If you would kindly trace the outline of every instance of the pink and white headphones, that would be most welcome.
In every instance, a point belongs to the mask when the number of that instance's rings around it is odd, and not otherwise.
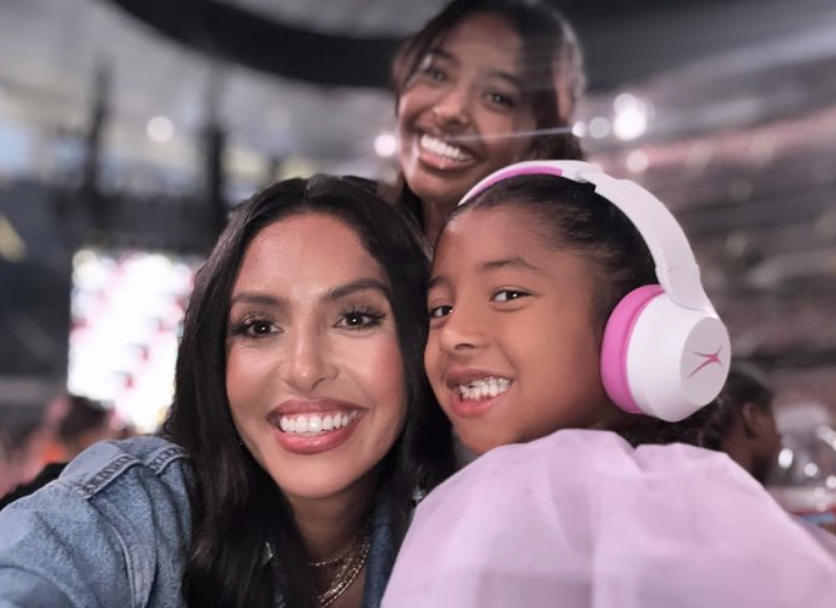
[[[719,318],[702,287],[699,268],[683,230],[668,209],[652,194],[632,181],[613,178],[593,164],[579,161],[527,161],[508,166],[484,178],[465,195],[459,205],[464,204],[497,182],[523,175],[552,175],[577,182],[593,184],[597,193],[620,209],[633,224],[645,241],[655,262],[659,285],[647,285],[630,292],[617,304],[606,325],[601,354],[601,374],[604,387],[610,399],[625,411],[650,415],[671,422],[684,419],[714,399],[723,387],[729,370],[731,350],[727,329]]]

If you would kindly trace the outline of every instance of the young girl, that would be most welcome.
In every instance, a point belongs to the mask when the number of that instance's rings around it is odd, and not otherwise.
[[[454,0],[402,46],[393,63],[393,84],[397,105],[398,158],[405,187],[402,200],[419,220],[429,241],[434,243],[449,214],[468,189],[480,179],[502,166],[525,159],[544,158],[576,159],[582,157],[578,142],[571,132],[574,111],[585,84],[581,50],[571,26],[548,0]]]
[[[445,228],[438,243],[428,298],[432,326],[424,361],[435,393],[463,442],[481,457],[438,488],[420,504],[383,601],[385,607],[452,606],[459,608],[526,606],[633,608],[744,606],[826,606],[836,597],[836,566],[828,539],[817,537],[781,510],[760,485],[724,455],[685,445],[632,445],[687,437],[690,414],[714,398],[725,380],[730,358],[728,336],[701,287],[698,269],[681,228],[658,200],[633,182],[615,180],[585,162],[527,162],[498,171],[473,188]]]

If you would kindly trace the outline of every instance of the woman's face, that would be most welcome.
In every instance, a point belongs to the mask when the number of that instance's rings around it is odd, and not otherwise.
[[[398,104],[399,158],[407,184],[425,202],[452,208],[476,181],[497,169],[525,158],[530,150],[532,136],[519,134],[531,132],[535,127],[534,114],[524,94],[522,78],[522,41],[512,27],[501,17],[488,14],[474,14],[456,26],[424,60],[401,93]]]
[[[387,295],[389,286],[383,269],[366,250],[355,231],[339,219],[316,213],[288,217],[263,229],[249,245],[233,289],[227,344],[226,388],[235,425],[246,448],[291,499],[324,499],[373,484],[375,466],[383,459],[404,427],[407,400],[404,374],[393,312]]]
[[[549,247],[535,218],[517,207],[469,210],[451,220],[440,237],[427,301],[432,321],[424,359],[429,379],[441,405],[465,445],[478,455],[497,446],[536,439],[562,428],[595,426],[616,411],[605,395],[599,375],[599,342],[596,331],[595,299],[596,273],[589,261],[577,252]]]

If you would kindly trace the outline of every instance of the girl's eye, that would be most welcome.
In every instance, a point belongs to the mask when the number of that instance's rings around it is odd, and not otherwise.
[[[253,319],[247,320],[232,326],[232,334],[235,336],[243,336],[249,338],[261,338],[281,331],[275,324],[270,321],[262,319]]]
[[[357,330],[375,327],[380,325],[385,315],[383,313],[371,310],[357,310],[344,313],[337,325],[337,326],[352,330]]]
[[[500,290],[493,296],[492,301],[503,303],[525,297],[531,294],[525,292],[517,290]]]
[[[430,318],[441,318],[449,315],[452,311],[453,307],[449,305],[443,305],[430,308],[429,313]]]

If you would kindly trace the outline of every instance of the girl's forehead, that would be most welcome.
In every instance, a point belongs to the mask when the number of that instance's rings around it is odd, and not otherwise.
[[[500,259],[524,255],[541,257],[556,252],[558,248],[548,236],[548,231],[534,212],[522,206],[512,205],[499,205],[488,207],[476,207],[463,209],[450,220],[440,236],[436,250],[433,265],[434,270],[446,266],[469,263],[476,259]]]

